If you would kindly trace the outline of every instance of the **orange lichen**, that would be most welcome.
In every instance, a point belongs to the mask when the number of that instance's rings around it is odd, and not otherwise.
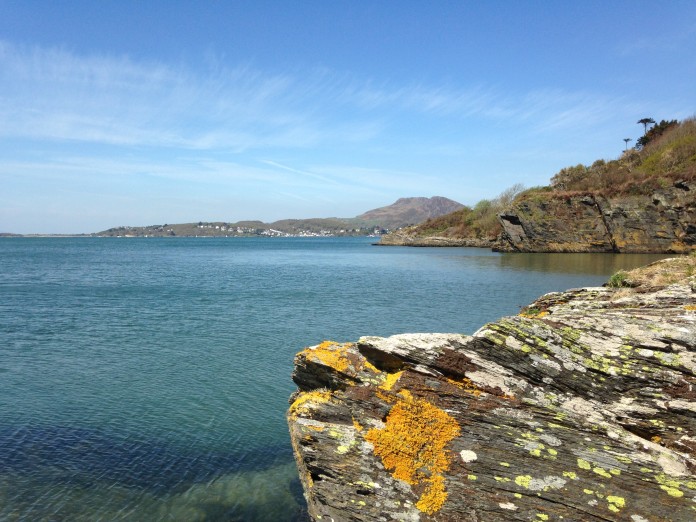
[[[432,477],[424,492],[416,504],[416,506],[419,510],[428,514],[432,514],[440,510],[446,499],[447,495],[444,483],[444,477],[440,475],[437,475]]]
[[[353,425],[356,431],[361,432],[365,429],[363,427],[354,417],[353,420]]]
[[[428,514],[433,514],[441,508],[447,497],[443,473],[449,469],[450,463],[449,451],[445,448],[449,442],[460,434],[459,424],[449,414],[425,400],[412,397],[410,393],[401,393],[388,415],[383,429],[369,429],[364,438],[373,445],[375,454],[381,458],[385,468],[391,471],[393,477],[412,485],[425,485],[425,490],[416,505],[418,509]]]

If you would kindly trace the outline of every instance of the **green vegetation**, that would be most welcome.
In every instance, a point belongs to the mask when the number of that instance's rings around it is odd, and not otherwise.
[[[613,288],[619,288],[631,286],[627,282],[628,275],[626,271],[620,270],[611,276],[607,282],[607,286]]]
[[[423,223],[410,229],[420,236],[437,236],[457,238],[462,237],[495,238],[501,231],[497,215],[508,207],[524,189],[523,185],[517,184],[508,189],[492,200],[485,199],[480,201],[473,207],[465,207],[459,210],[441,217],[428,219]]]
[[[563,169],[552,178],[550,186],[553,192],[561,196],[574,195],[573,193],[591,193],[609,197],[628,194],[649,194],[658,189],[670,186],[679,180],[696,180],[696,119],[692,118],[681,123],[663,120],[648,130],[644,136],[637,141],[641,150],[629,149],[618,159],[609,161],[597,160],[590,167],[581,164]]]

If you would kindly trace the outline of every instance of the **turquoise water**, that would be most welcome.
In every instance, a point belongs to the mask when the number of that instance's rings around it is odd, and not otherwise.
[[[603,283],[616,270],[644,264],[661,256],[634,255],[500,254],[481,249],[373,247],[369,238],[231,238],[227,239],[1,238],[0,251],[0,520],[62,521],[87,520],[303,520],[303,501],[293,462],[284,415],[292,390],[292,358],[298,350],[326,339],[349,342],[361,336],[423,331],[471,333],[487,322],[514,313],[544,292]]]

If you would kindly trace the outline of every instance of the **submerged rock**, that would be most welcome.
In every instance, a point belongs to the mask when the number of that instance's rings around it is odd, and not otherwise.
[[[587,288],[547,294],[516,315],[486,325],[471,336],[452,334],[405,334],[387,338],[363,337],[356,343],[341,344],[326,342],[298,353],[293,378],[298,386],[288,413],[292,442],[311,517],[315,520],[353,521],[392,520],[551,521],[626,520],[631,522],[696,520],[696,278],[695,257],[662,261],[627,274],[621,282],[634,288]]]

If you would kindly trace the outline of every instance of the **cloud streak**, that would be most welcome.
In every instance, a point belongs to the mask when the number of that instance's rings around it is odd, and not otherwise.
[[[135,62],[126,57],[80,56],[59,49],[29,48],[0,42],[0,137],[78,141],[120,146],[143,146],[225,151],[235,153],[257,149],[304,149],[338,143],[364,143],[389,136],[393,131],[389,124],[404,117],[435,120],[478,118],[518,125],[533,124],[539,130],[587,124],[589,114],[598,120],[615,101],[581,94],[547,90],[506,97],[493,88],[483,86],[465,87],[416,85],[392,86],[325,70],[316,70],[306,74],[269,74],[244,66],[231,69],[211,66],[199,71],[187,66],[172,67],[159,63]]]

